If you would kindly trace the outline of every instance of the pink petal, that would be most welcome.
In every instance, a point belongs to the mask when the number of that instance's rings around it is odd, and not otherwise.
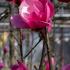
[[[23,28],[21,29],[29,28],[28,24],[24,22],[24,21],[21,17],[20,15],[14,15],[16,16],[11,16],[11,23],[13,27],[18,28]]]
[[[16,64],[11,66],[11,70],[18,70],[18,65]]]
[[[47,16],[46,20],[48,21],[50,18],[50,12],[51,14],[50,8],[48,3],[46,3],[46,12],[47,12],[46,16]]]
[[[24,63],[23,63],[20,61],[18,61],[19,66],[18,70],[28,70]]]
[[[40,23],[37,22],[33,23],[35,22],[31,23],[30,24],[30,28],[33,29],[44,28],[45,28],[47,24],[46,23],[38,22]]]
[[[45,5],[48,0],[38,0],[44,5]]]
[[[46,70],[50,70],[49,65],[49,63],[46,63]]]
[[[4,68],[5,65],[1,59],[0,62],[0,69]]]
[[[22,16],[25,21],[25,22],[29,23],[37,21],[41,21],[40,20],[42,16],[43,10],[42,4],[38,1],[34,1],[30,3],[31,2],[23,1],[20,6],[19,8],[19,12],[21,16]]]

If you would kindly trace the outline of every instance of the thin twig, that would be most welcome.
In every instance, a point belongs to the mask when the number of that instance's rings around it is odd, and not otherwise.
[[[39,70],[42,70],[42,65],[44,56],[45,48],[45,42],[43,40],[43,45],[42,54],[40,63],[39,68]]]
[[[37,65],[34,65],[34,69],[37,70],[38,70],[36,66]]]
[[[41,41],[41,38],[34,47],[23,57],[25,59],[34,49]]]
[[[51,60],[50,56],[49,47],[47,41],[47,33],[46,32],[47,32],[45,28],[45,37],[46,38],[44,38],[47,50],[47,53],[49,65],[49,69],[51,70]]]
[[[40,32],[42,36],[42,38],[44,42],[45,46],[47,49],[47,53],[49,65],[49,69],[51,70],[51,65],[50,54],[48,45],[47,40],[47,32],[46,28],[44,29]],[[42,61],[44,56],[43,57],[44,51],[42,54],[42,59],[40,63],[41,65],[39,67],[39,70],[42,70],[40,67],[42,67]],[[44,47],[43,46],[43,48],[44,48]]]
[[[4,18],[8,17],[9,12],[7,8],[5,11],[0,14],[0,20],[2,20]]]
[[[21,30],[19,30],[20,38],[20,50],[21,60],[23,63],[23,52],[22,41],[22,34]]]

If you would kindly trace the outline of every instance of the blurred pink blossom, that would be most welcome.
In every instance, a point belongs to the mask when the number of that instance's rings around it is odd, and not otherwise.
[[[64,65],[62,68],[62,70],[70,70],[70,64],[66,64],[68,65]]]
[[[48,59],[46,57],[44,61],[46,69],[46,70],[50,70],[49,65]],[[53,56],[51,59],[51,65],[54,66],[55,66],[55,60]]]
[[[18,60],[17,63],[17,64],[11,66],[11,70],[28,70],[28,69],[25,65],[25,64]]]
[[[18,61],[19,66],[18,69],[19,70],[28,70],[24,63],[23,63],[20,61]]]
[[[13,65],[11,66],[11,70],[18,70],[18,64]]]
[[[4,68],[5,65],[1,59],[0,62],[0,70]]]
[[[4,54],[5,54],[10,50],[6,47],[4,47],[3,50]]]

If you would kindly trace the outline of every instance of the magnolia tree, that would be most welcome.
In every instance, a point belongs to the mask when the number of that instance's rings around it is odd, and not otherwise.
[[[55,6],[52,0],[5,0],[8,2],[9,6],[10,16],[10,20],[9,18],[10,22],[9,21],[10,25],[10,29],[11,27],[10,32],[9,34],[11,38],[10,40],[9,39],[10,43],[12,43],[11,39],[12,39],[12,34],[13,30],[11,29],[15,29],[18,30],[20,35],[19,40],[20,38],[20,45],[19,43],[20,47],[20,55],[21,53],[20,58],[20,60],[16,60],[17,64],[16,62],[13,66],[11,63],[10,69],[13,70],[30,70],[24,61],[25,61],[24,59],[36,48],[34,47],[38,47],[37,46],[42,40],[43,44],[42,49],[42,53],[40,63],[37,69],[36,65],[35,67],[34,65],[35,70],[55,70],[55,66],[56,62],[54,58],[55,57],[51,57],[50,52],[51,52],[49,48],[48,41],[47,42],[48,38],[47,34],[50,32],[51,32],[53,23],[53,21],[52,21],[55,14],[56,13]],[[32,48],[31,49],[23,58],[23,53],[22,38],[22,32],[21,30],[23,29],[27,29],[31,31],[31,32],[35,32],[38,34],[40,41],[39,39],[38,43]],[[11,7],[12,3],[17,9],[17,13],[13,15],[12,16]],[[59,3],[69,3],[70,1],[68,0],[58,0]],[[5,56],[8,51],[7,48],[5,48],[3,49]],[[11,52],[12,45],[10,48],[10,54],[13,54],[11,53],[12,51]],[[5,66],[4,65],[0,67],[1,69]],[[66,70],[62,68],[61,70]],[[10,60],[12,57],[11,55]]]

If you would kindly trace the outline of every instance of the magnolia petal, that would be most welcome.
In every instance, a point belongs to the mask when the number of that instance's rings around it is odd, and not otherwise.
[[[28,69],[25,65],[25,64],[20,61],[17,61],[19,66],[18,69],[19,70],[28,70]]]
[[[44,6],[48,1],[49,0],[39,0]]]
[[[11,70],[18,70],[18,64],[15,64],[11,66]]]
[[[30,23],[30,28],[33,29],[45,28],[47,25],[46,23],[38,22],[40,23],[36,22],[32,22],[34,23]]]
[[[38,1],[34,1],[30,3],[31,2],[23,1],[20,6],[19,9],[19,13],[21,16],[25,21],[25,22],[30,23],[31,22],[40,21],[42,16],[43,10],[42,4]]]
[[[14,15],[16,16],[11,16],[11,20],[10,20],[13,27],[18,28],[23,28],[21,29],[29,28],[29,25],[26,23],[24,21],[21,17],[20,15]]]
[[[46,16],[47,16],[46,20],[48,21],[50,17],[50,11],[51,13],[50,8],[48,3],[46,3],[46,12],[47,12]]]

